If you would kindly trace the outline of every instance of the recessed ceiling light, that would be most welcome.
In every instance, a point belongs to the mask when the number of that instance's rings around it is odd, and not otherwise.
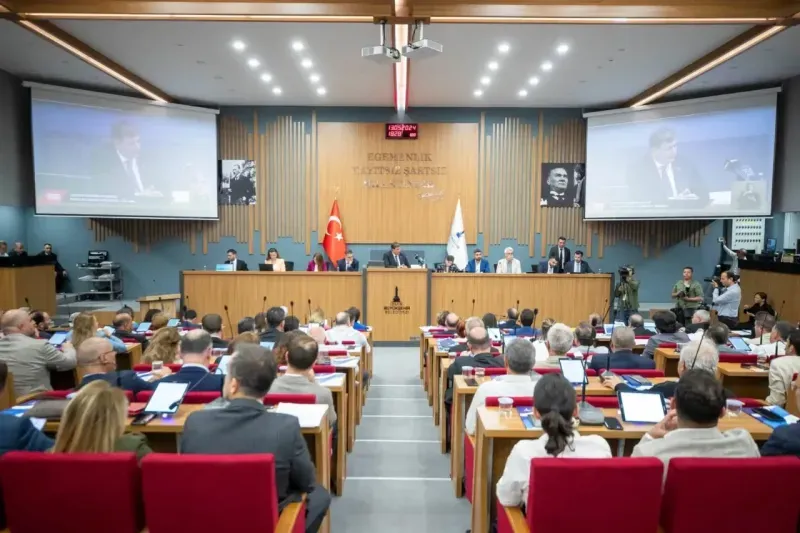
[[[526,97],[528,94],[527,90],[523,89],[522,89],[518,92],[518,96],[522,97]]]
[[[483,91],[479,89],[477,90],[475,90],[473,94],[474,94],[475,97],[480,97],[483,95]]]
[[[538,85],[540,81],[539,78],[534,76],[529,79],[528,82],[530,85],[534,86]]]
[[[494,61],[492,61],[488,63],[488,68],[493,71],[497,70],[499,67],[499,66],[498,62]]]
[[[258,59],[254,58],[251,58],[247,60],[247,64],[252,68],[256,68],[260,65],[260,61]]]
[[[317,74],[311,74],[309,78],[309,79],[312,83],[316,83],[319,82],[320,78],[321,77]]]
[[[542,62],[541,69],[545,71],[549,71],[552,70],[553,66],[552,62],[548,61]]]
[[[491,79],[487,76],[485,76],[480,79],[480,83],[483,85],[488,85],[491,83]]]
[[[232,47],[237,51],[243,51],[246,47],[245,43],[240,40],[236,40],[232,42]]]
[[[567,53],[570,49],[569,45],[565,44],[560,44],[556,49],[556,50],[559,55],[563,55]]]
[[[282,94],[282,91],[280,87],[275,87],[272,89],[272,93],[276,95],[278,95]]]
[[[303,43],[299,41],[294,41],[291,46],[294,51],[299,51],[297,52],[304,50],[305,47]]]
[[[501,53],[508,53],[510,49],[510,45],[507,43],[502,43],[498,45],[498,51]]]
[[[311,68],[313,65],[312,61],[310,59],[306,58],[301,61],[301,66],[304,68]]]
[[[327,92],[325,88],[323,87],[318,87],[316,91],[318,95],[322,96],[326,94]]]
[[[263,73],[260,77],[261,80],[266,83],[270,83],[272,81],[272,77],[271,75],[267,73]]]

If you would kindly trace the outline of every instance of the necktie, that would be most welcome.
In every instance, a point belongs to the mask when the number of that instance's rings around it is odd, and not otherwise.
[[[399,255],[395,255],[396,260],[396,264],[399,266],[400,266],[400,262]]]
[[[563,248],[560,248],[559,251],[559,265],[563,265]]]

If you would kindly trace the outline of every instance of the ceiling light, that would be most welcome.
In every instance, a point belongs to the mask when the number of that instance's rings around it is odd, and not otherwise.
[[[323,87],[318,87],[316,91],[318,95],[322,96],[326,94],[327,92],[327,90]]]
[[[278,95],[282,94],[282,91],[280,87],[275,87],[272,89],[272,93],[276,95]]]
[[[545,71],[549,71],[552,70],[553,66],[552,62],[548,61],[542,62],[541,69]]]
[[[477,90],[475,90],[473,94],[474,94],[475,97],[480,97],[483,95],[483,91],[479,89]]]
[[[272,77],[271,75],[267,73],[263,73],[260,77],[261,80],[266,83],[270,83],[272,81]]]
[[[299,41],[294,41],[291,46],[294,51],[299,51],[297,52],[304,50],[305,47],[303,43]]]
[[[239,40],[235,40],[234,42],[233,40],[232,47],[237,51],[243,51],[246,47],[245,43],[243,41]]]
[[[492,61],[488,63],[488,68],[493,71],[495,71],[499,68],[499,64],[495,61]]]
[[[503,54],[508,53],[510,49],[510,45],[507,43],[502,43],[498,45],[498,51]]]
[[[527,90],[523,89],[522,89],[518,92],[518,96],[522,97],[526,97],[528,94]]]
[[[534,76],[529,79],[528,82],[530,85],[535,86],[539,84],[539,78]]]
[[[563,55],[567,53],[570,49],[569,45],[565,44],[561,44],[557,46],[556,51],[559,55]]]
[[[317,74],[311,74],[309,78],[309,81],[310,79],[311,83],[315,83],[319,82],[320,78],[321,77]]]
[[[488,85],[491,83],[491,79],[487,76],[485,76],[480,79],[480,83],[483,85]]]
[[[247,64],[252,68],[256,68],[260,65],[260,61],[255,58],[251,58],[247,60]]]
[[[312,61],[310,59],[306,58],[301,61],[301,66],[304,68],[311,68],[313,65]]]

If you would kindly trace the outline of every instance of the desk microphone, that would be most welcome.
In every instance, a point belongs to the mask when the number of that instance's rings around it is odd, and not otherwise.
[[[226,318],[228,322],[231,334],[231,338],[235,337],[234,336],[233,333],[232,324],[229,313],[229,309],[227,305],[224,305],[224,310],[226,314]],[[223,331],[224,333],[224,329],[223,327]]]
[[[603,307],[607,309],[606,310],[603,316],[603,324],[605,324],[607,318],[610,313],[611,308],[613,305],[613,300],[611,304],[612,305],[607,305],[609,301],[608,297],[604,301]]]
[[[30,310],[28,311],[33,311],[33,309],[31,305],[27,296],[23,298],[26,304],[26,307]]]
[[[582,425],[593,426],[599,426],[604,424],[604,414],[602,410],[586,402],[586,384],[588,380],[586,373],[586,360],[584,357],[581,362],[584,373],[581,394],[581,400],[578,406],[578,414],[579,420]]]
[[[262,313],[265,313],[266,311],[267,296],[264,296],[263,298],[262,309]]]
[[[776,322],[780,319],[781,314],[786,300],[784,299],[781,304],[781,306],[775,318]]]
[[[311,311],[311,301],[310,297],[307,301],[307,310],[306,323],[310,323],[309,322]]]
[[[532,329],[536,329],[535,327],[536,321],[539,311],[539,309],[538,308],[534,308],[533,311],[533,318]]]
[[[611,345],[609,340],[609,352],[607,356],[607,366],[605,371],[600,375],[603,380],[617,376],[611,371],[610,365],[611,367]],[[616,324],[616,321],[613,321],[612,325],[612,329],[608,339],[612,339]]]
[[[474,312],[476,300],[473,297],[472,302],[472,310],[470,315],[473,316],[474,316]]]
[[[189,295],[185,295],[184,298],[183,312],[184,314],[183,318],[185,321],[186,314],[188,310],[189,306],[189,299],[190,301]]]
[[[294,316],[294,301],[290,301],[291,316]]]
[[[66,292],[63,292],[63,298],[64,304],[66,308],[68,317],[72,314],[68,299],[67,294]],[[69,318],[68,319],[68,324],[69,322]]]
[[[424,259],[420,258],[421,257],[417,254],[414,255],[415,259],[420,266],[424,266],[425,264],[425,263]]]
[[[520,301],[518,298],[516,301],[516,309],[519,310]]]

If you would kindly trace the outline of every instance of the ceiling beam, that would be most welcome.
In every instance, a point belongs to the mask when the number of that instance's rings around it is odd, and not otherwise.
[[[62,29],[47,21],[32,21],[20,19],[13,22],[42,38],[68,52],[119,81],[150,99],[164,103],[168,103],[174,101],[171,97],[161,90],[107,57]]]
[[[672,91],[762,42],[785,30],[789,26],[779,25],[768,27],[754,27],[740,34],[714,50],[635,96],[625,104],[625,107],[637,107],[649,104],[661,98]]]

